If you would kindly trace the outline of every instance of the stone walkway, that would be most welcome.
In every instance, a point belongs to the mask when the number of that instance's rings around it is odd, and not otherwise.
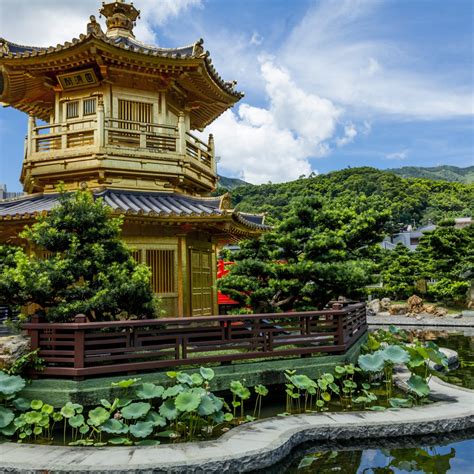
[[[249,423],[233,429],[217,440],[208,442],[175,444],[155,447],[119,447],[85,448],[54,446],[22,445],[7,443],[0,445],[1,473],[87,473],[91,472],[112,473],[239,473],[268,467],[288,455],[292,448],[305,441],[335,439],[365,439],[375,437],[392,437],[444,433],[474,427],[474,391],[449,385],[434,377],[430,383],[435,403],[409,409],[390,410],[383,412],[357,412],[313,414],[271,418]],[[407,376],[402,374],[398,377],[402,382]]]
[[[422,317],[422,319],[416,319],[416,317],[399,316],[378,315],[374,316],[367,316],[367,321],[369,326],[376,325],[380,325],[385,326],[389,325],[402,326],[419,326],[442,327],[474,327],[474,317],[465,317],[453,318],[452,316],[438,317]]]

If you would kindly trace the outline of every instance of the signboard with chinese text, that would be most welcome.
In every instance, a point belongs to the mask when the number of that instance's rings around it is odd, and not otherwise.
[[[93,69],[87,69],[80,71],[76,71],[72,73],[62,74],[57,76],[59,82],[63,90],[68,90],[82,88],[84,87],[98,85],[99,82],[95,73]]]

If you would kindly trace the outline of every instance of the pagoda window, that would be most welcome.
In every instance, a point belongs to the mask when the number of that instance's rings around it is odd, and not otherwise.
[[[89,98],[83,100],[83,116],[94,115],[96,112],[96,98]]]
[[[69,119],[74,118],[78,118],[79,116],[79,101],[77,100],[73,101],[67,102],[66,107],[66,118]]]
[[[146,263],[149,267],[152,274],[151,283],[153,291],[158,294],[165,294],[176,293],[175,263],[175,250],[151,249],[146,251]]]
[[[122,122],[120,127],[132,130],[140,130],[140,123],[152,123],[153,111],[153,104],[144,102],[119,99],[118,102],[118,117]]]

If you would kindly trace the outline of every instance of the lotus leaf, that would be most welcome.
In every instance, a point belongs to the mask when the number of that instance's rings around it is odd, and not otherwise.
[[[366,397],[364,396],[360,396],[353,399],[353,402],[356,404],[365,403],[366,403],[370,400]]]
[[[112,407],[111,403],[107,400],[105,399],[101,399],[100,402],[103,407],[107,409],[110,409]]]
[[[180,393],[184,390],[184,387],[182,385],[178,384],[176,385],[175,385],[166,389],[163,393],[162,398],[165,399],[169,398],[170,397],[174,397]]]
[[[413,405],[412,401],[408,399],[396,398],[390,398],[389,401],[390,405],[394,408],[408,408],[412,406]]]
[[[79,428],[79,432],[82,434],[87,434],[90,430],[89,426],[85,425],[84,425]]]
[[[306,390],[310,387],[315,385],[315,382],[311,380],[308,376],[304,375],[293,375],[290,380],[295,386],[296,387],[301,390]]]
[[[171,438],[180,436],[174,431],[170,430],[166,430],[161,432],[156,433],[156,436],[158,437]]]
[[[42,414],[40,412],[34,411],[30,411],[25,413],[25,419],[26,423],[31,424],[35,424],[41,422],[42,418]]]
[[[52,414],[52,417],[54,422],[58,422],[62,420],[63,419],[63,415],[61,413],[57,412],[56,412]]]
[[[334,383],[330,383],[329,386],[329,387],[334,393],[338,394],[340,393],[340,389],[338,385]]]
[[[142,417],[146,415],[150,411],[151,407],[150,403],[142,402],[136,402],[128,405],[121,410],[122,416],[126,419],[137,419]]]
[[[130,440],[124,437],[119,437],[121,438],[112,438],[108,440],[108,443],[114,445],[129,445],[134,444]]]
[[[45,404],[41,407],[41,411],[49,415],[53,413],[54,412],[54,408],[53,406],[48,404]]]
[[[133,385],[139,381],[140,381],[140,378],[134,378],[132,379],[122,380],[118,382],[113,382],[111,386],[123,388],[128,388]]]
[[[2,406],[0,406],[0,428],[4,428],[6,427],[14,420],[15,416],[14,412],[11,410]]]
[[[200,367],[200,373],[203,378],[208,381],[210,381],[214,378],[215,374],[214,370],[211,368]]]
[[[25,426],[27,423],[25,418],[26,418],[24,414],[21,415],[14,419],[13,423],[14,423],[16,427],[20,428]]]
[[[249,389],[244,386],[240,381],[231,381],[230,385],[230,389],[233,394],[237,396],[243,400],[249,399],[251,394]]]
[[[334,376],[330,373],[325,373],[320,377],[324,380],[329,384],[333,383],[334,381]]]
[[[107,433],[114,434],[124,434],[128,433],[129,429],[127,425],[126,425],[122,422],[118,420],[111,418],[106,421],[100,426],[100,430]]]
[[[89,411],[88,416],[89,416],[88,423],[89,424],[93,426],[98,426],[100,425],[110,418],[110,413],[102,407],[97,407],[94,409]]]
[[[430,389],[428,385],[424,379],[421,376],[417,375],[412,375],[408,381],[407,384],[410,390],[416,394],[417,396],[422,397],[426,396],[430,393]]]
[[[122,398],[124,399],[117,399],[116,402],[116,407],[121,408],[122,408],[128,405],[133,401],[130,399]],[[114,403],[115,405],[115,402]]]
[[[234,417],[233,418],[233,414],[229,413],[225,413],[224,416],[224,421],[229,422],[231,422],[232,421]]]
[[[14,394],[22,390],[25,386],[26,382],[22,377],[18,376],[10,376],[2,372],[0,372],[2,375],[0,378],[0,393],[6,396]]]
[[[178,410],[184,412],[192,412],[196,410],[199,406],[201,402],[201,396],[193,391],[188,391],[180,393],[175,400],[175,405]]]
[[[176,378],[179,383],[187,384],[187,385],[191,386],[193,385],[193,381],[190,375],[186,373],[179,373]]]
[[[27,411],[30,407],[30,401],[24,398],[19,397],[19,398],[14,399],[12,403],[15,408],[20,411]]]
[[[321,395],[322,399],[326,402],[329,402],[331,399],[331,395],[327,392],[322,392]]]
[[[268,390],[265,386],[260,384],[261,385],[257,385],[254,387],[255,393],[263,397],[264,396],[268,395]]]
[[[134,437],[139,438],[145,438],[150,435],[153,431],[154,426],[152,422],[140,421],[135,424],[130,426],[130,432]]]
[[[344,375],[346,372],[344,367],[340,366],[336,366],[334,369],[335,373],[340,376],[340,375]]]
[[[212,416],[212,419],[215,424],[220,424],[224,422],[225,420],[224,416],[224,412],[220,411],[216,413],[215,412]]]
[[[197,373],[194,373],[190,375],[194,386],[199,386],[203,384],[204,380],[202,376],[201,375]]]
[[[165,373],[167,374],[166,375],[170,378],[175,378],[182,372],[174,371],[169,371]]]
[[[67,403],[66,405],[61,408],[60,412],[64,418],[70,418],[75,415],[75,410],[70,403]]]
[[[208,416],[220,410],[214,403],[213,399],[210,396],[206,395],[200,400],[200,403],[198,409],[198,414],[201,416]]]
[[[400,364],[408,362],[410,358],[409,353],[399,346],[395,345],[390,345],[385,347],[382,351],[382,353],[384,360],[393,364]]]
[[[135,442],[135,445],[140,446],[155,446],[160,444],[160,441],[158,440],[148,439],[150,440],[144,440]]]
[[[69,418],[68,422],[70,426],[74,428],[78,428],[84,424],[85,422],[84,416],[82,414],[78,414],[74,416],[70,418]]]
[[[350,375],[354,374],[355,372],[355,367],[351,364],[346,364],[344,367],[346,373]]]
[[[384,367],[384,359],[382,351],[378,351],[372,354],[360,355],[358,359],[358,363],[361,369],[367,372],[380,372]]]
[[[39,400],[32,400],[30,404],[30,406],[33,410],[37,410],[41,409],[43,405],[43,401]]]
[[[3,428],[0,428],[0,433],[4,435],[5,436],[9,437],[13,436],[17,429],[17,428],[13,422],[7,426]]]
[[[49,426],[49,417],[47,414],[43,413],[41,413],[41,418],[40,420],[37,424],[41,426],[45,427]]]
[[[156,385],[152,383],[143,383],[136,391],[136,395],[141,399],[149,399],[158,398],[162,396],[164,391],[164,387]]]
[[[154,411],[150,411],[147,415],[145,419],[145,421],[150,422],[152,422],[154,426],[162,427],[166,426],[167,423],[165,418]]]
[[[373,406],[365,408],[368,410],[375,411],[385,411],[386,409],[385,407],[381,406]]]
[[[324,407],[324,401],[322,400],[317,400],[316,402],[316,406],[320,408]]]
[[[168,399],[160,406],[159,413],[164,417],[169,420],[173,420],[177,418],[178,412],[177,408],[176,408],[174,399]]]

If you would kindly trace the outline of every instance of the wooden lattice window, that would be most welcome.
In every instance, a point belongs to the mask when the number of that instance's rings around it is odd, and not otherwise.
[[[175,250],[170,250],[154,249],[152,250],[146,250],[146,264],[150,267],[152,275],[151,283],[154,292],[159,294],[176,293],[175,267]]]
[[[96,99],[94,98],[90,98],[88,99],[84,99],[83,104],[83,115],[85,116],[90,115],[94,115],[96,112]]]
[[[131,255],[134,260],[138,263],[141,263],[141,250],[131,250]]]
[[[148,103],[126,100],[118,99],[118,118],[123,121],[120,127],[132,130],[139,130],[140,128],[139,124],[134,122],[146,123],[147,124],[152,123],[153,111],[152,104]]]
[[[80,117],[79,116],[79,101],[71,101],[66,103],[66,117],[67,119]]]

